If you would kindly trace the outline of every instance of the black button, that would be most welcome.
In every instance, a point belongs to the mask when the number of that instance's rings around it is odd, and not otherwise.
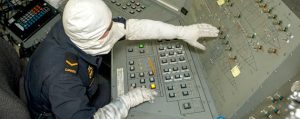
[[[165,57],[167,55],[165,53],[161,53],[160,55],[161,57]]]
[[[175,93],[169,93],[169,97],[171,98],[175,97]]]
[[[182,66],[182,70],[185,70],[189,67],[186,66]]]
[[[181,88],[187,88],[187,85],[185,84],[180,84]]]
[[[143,88],[147,88],[146,85],[142,85],[141,87]]]
[[[168,60],[164,59],[160,61],[162,61],[162,65],[163,64],[167,63],[167,61]]]
[[[130,66],[130,71],[134,71],[135,69],[135,67],[134,66]]]
[[[131,4],[129,3],[125,4],[128,6],[131,6]]]
[[[145,83],[145,79],[140,79],[140,83]]]
[[[136,13],[133,11],[128,12],[131,14],[132,14]]]
[[[178,74],[174,76],[176,77],[174,78],[179,79],[180,77],[180,75]]]
[[[131,6],[132,9],[136,9],[136,6]]]
[[[145,50],[141,49],[143,50],[140,50],[140,53],[145,53]]]
[[[122,4],[120,3],[116,3],[117,6],[120,6]]]
[[[174,55],[174,51],[170,51],[169,54],[170,55]]]
[[[181,51],[177,51],[177,54],[183,54],[183,51],[179,50]]]
[[[171,62],[176,62],[176,60],[177,59],[173,58],[172,57]]]
[[[169,72],[169,69],[165,68],[167,69],[164,69],[164,72]]]
[[[182,91],[183,96],[185,96],[189,95],[189,92],[187,91]]]
[[[184,103],[183,106],[184,109],[191,109],[191,104],[189,103]]]
[[[172,49],[172,46],[167,46],[168,49]]]
[[[130,78],[135,78],[135,74],[130,74]]]
[[[180,57],[179,59],[180,61],[184,61],[186,59],[184,57]]]
[[[133,48],[129,48],[128,51],[129,52],[133,52]]]
[[[139,12],[143,11],[140,9],[135,10],[138,12]]]
[[[174,47],[179,48],[182,46],[180,44],[175,44],[177,45]]]
[[[148,80],[151,82],[155,82],[155,78],[153,77],[152,77]]]
[[[173,90],[174,89],[173,86],[168,86],[167,89],[169,90]]]
[[[131,87],[136,88],[136,83],[132,83],[131,86]]]
[[[171,80],[171,76],[167,76],[166,75],[165,80]]]
[[[142,71],[139,75],[140,77],[144,77],[144,73]]]
[[[160,49],[158,50],[164,50],[164,47],[162,46],[158,48]]]
[[[129,65],[134,65],[134,61],[129,61]]]
[[[189,73],[185,73],[184,76],[185,77],[190,77],[190,74]]]
[[[149,76],[151,76],[155,74],[151,71],[149,71],[148,75],[149,73]]]
[[[173,67],[173,71],[178,71],[178,67]]]

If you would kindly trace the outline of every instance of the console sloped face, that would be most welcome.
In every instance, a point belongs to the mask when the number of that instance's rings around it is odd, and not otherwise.
[[[146,6],[145,10],[136,14],[131,14],[107,0],[116,16],[124,16],[127,18],[144,18],[158,20],[177,25],[187,25],[195,23],[209,23],[219,28],[220,32],[219,37],[211,39],[205,37],[198,40],[208,48],[205,52],[186,45],[190,55],[190,66],[195,68],[193,74],[198,76],[202,86],[203,92],[206,97],[202,98],[200,92],[200,98],[202,102],[208,101],[208,110],[203,102],[203,107],[205,111],[211,111],[211,117],[216,117],[219,115],[223,115],[228,118],[242,118],[259,104],[267,97],[276,94],[281,86],[298,73],[300,64],[297,60],[299,49],[299,41],[295,39],[299,37],[299,29],[300,21],[295,10],[286,1],[276,0],[273,1],[259,0],[250,1],[230,0],[219,6],[216,1],[206,0],[197,0],[185,1],[179,8],[183,7],[189,12],[185,15],[161,3],[153,1],[138,1]],[[159,101],[166,101],[172,104],[172,100],[173,93],[169,94],[168,87],[173,87],[163,81],[170,78],[164,76],[164,68],[173,71],[172,67],[165,68],[161,63],[159,48],[159,43],[151,41],[148,47],[152,47],[151,54],[147,54],[152,58],[154,63],[161,73],[157,78],[161,78],[161,82],[158,83],[161,96],[166,98],[158,98]],[[122,42],[125,48],[138,46],[139,42],[131,44]],[[144,110],[151,104],[146,104],[139,108],[147,114],[154,114]],[[125,78],[130,78],[126,68],[122,65]],[[169,109],[170,108],[160,106],[155,108],[148,108],[154,110],[162,107],[160,111]],[[140,60],[149,60],[146,58],[142,58],[137,56],[131,59]],[[186,105],[185,108],[189,108],[188,104],[179,101],[177,105]],[[184,107],[179,107],[178,113],[182,114]],[[170,5],[177,6],[172,2],[164,1]],[[130,58],[124,50],[124,58]],[[131,84],[125,84],[123,88],[127,89]],[[119,55],[117,48],[112,52]],[[176,112],[176,105],[171,112]],[[116,65],[119,65],[118,60],[115,60]],[[176,78],[176,74],[172,77],[171,79]],[[132,2],[124,0],[124,3]],[[130,114],[137,115],[135,112]],[[171,62],[171,58],[167,62]],[[287,95],[283,93],[279,95]],[[137,47],[137,54],[139,53]]]

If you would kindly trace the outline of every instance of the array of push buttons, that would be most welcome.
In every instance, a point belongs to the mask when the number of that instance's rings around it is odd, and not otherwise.
[[[200,96],[198,88],[200,88],[196,85],[193,73],[192,66],[191,67],[189,57],[190,55],[187,49],[187,44],[184,44],[180,41],[164,40],[160,40],[162,41],[140,42],[136,41],[128,46],[126,48],[127,64],[127,77],[128,91],[132,88],[142,87],[151,89],[157,91],[161,97],[165,97],[167,102],[178,102],[179,109],[181,110],[181,113],[185,114],[195,112],[195,109],[202,106],[202,102],[196,103],[192,100],[200,100]],[[126,3],[127,10],[133,3],[129,2],[129,4]]]
[[[129,57],[133,57],[133,58],[127,60],[128,64],[127,63],[128,73],[128,78],[127,82],[130,90],[130,88],[134,88],[141,87],[148,88],[160,92],[160,87],[158,78],[158,74],[156,74],[157,71],[154,63],[155,63],[154,58],[150,56],[151,57],[147,56],[151,53],[151,47],[149,47],[149,44],[145,43],[138,43],[136,46],[136,44],[131,46],[127,48],[127,56]],[[143,57],[141,56],[146,56],[143,58],[137,58],[135,59],[134,57]]]
[[[139,2],[141,1],[129,0],[131,1],[127,0],[123,1],[113,0],[107,0],[111,2],[110,3],[115,5],[116,6],[121,8],[121,10],[125,11],[125,12],[130,14],[132,15],[142,12],[145,8],[146,10],[146,6],[141,3]]]
[[[193,78],[191,67],[188,61],[188,57],[186,53],[186,46],[180,42],[176,41],[172,41],[162,40],[163,41],[158,41],[157,50],[158,57],[159,63],[161,70],[162,80],[163,86],[164,84],[165,93],[167,100],[171,102],[184,100],[187,102],[182,103],[182,104],[180,109],[187,110],[191,110],[189,111],[183,111],[183,113],[187,113],[191,112],[192,108],[192,103],[188,100],[193,99],[199,99],[199,94],[197,89],[195,85],[194,76]]]
[[[40,19],[48,12],[50,11],[50,8],[41,6],[39,5],[37,5],[34,7],[24,15],[18,19],[16,23],[21,26],[17,26],[20,28],[21,27],[23,28],[20,30],[28,29],[30,27]]]

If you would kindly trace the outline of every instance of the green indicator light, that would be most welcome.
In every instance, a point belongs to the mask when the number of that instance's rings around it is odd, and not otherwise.
[[[139,44],[139,48],[144,48],[144,44]]]

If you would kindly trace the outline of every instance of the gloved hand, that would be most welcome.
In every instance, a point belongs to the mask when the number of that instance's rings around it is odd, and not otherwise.
[[[122,99],[127,107],[128,109],[132,107],[134,107],[144,102],[154,100],[154,96],[158,95],[157,94],[157,92],[153,90],[145,88],[136,88],[132,90],[122,96],[120,96],[120,99]]]
[[[187,26],[178,26],[178,39],[181,39],[186,42],[190,45],[200,49],[204,50],[206,49],[204,45],[200,44],[197,40],[202,37],[217,37],[219,32],[219,30],[215,27],[209,24],[201,23],[203,24],[195,24]]]
[[[149,101],[154,100],[154,96],[158,95],[157,94],[157,92],[153,90],[144,88],[136,88],[132,90],[128,92],[128,93],[121,96],[112,102],[102,108],[99,108],[95,114],[93,115],[94,119],[122,119],[127,117],[129,109],[132,107],[134,107],[146,101]]]

